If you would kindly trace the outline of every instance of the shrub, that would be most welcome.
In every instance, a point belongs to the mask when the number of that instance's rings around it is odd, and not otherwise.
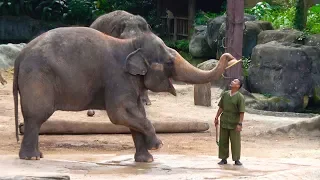
[[[314,6],[310,8],[309,7],[307,19],[306,31],[312,34],[315,34],[320,33],[320,4],[318,4]]]
[[[209,19],[214,18],[220,15],[223,15],[220,13],[221,14],[215,13],[200,11],[198,11],[196,14],[195,19],[194,21],[195,25],[206,25]]]

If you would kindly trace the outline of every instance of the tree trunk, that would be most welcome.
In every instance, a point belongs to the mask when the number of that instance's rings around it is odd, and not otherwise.
[[[196,0],[188,0],[188,37],[190,40],[192,35],[191,33],[192,27],[193,29],[193,24],[195,16],[195,12]]]
[[[41,126],[39,134],[120,134],[125,133],[123,134],[131,133],[128,127],[120,125],[116,125],[106,121],[107,122],[77,121],[51,120],[48,120]],[[200,132],[205,131],[209,129],[209,124],[204,122],[180,121],[178,122],[152,122],[156,132],[159,133],[181,133]],[[24,132],[24,125],[22,122],[19,126],[19,130],[22,135]]]
[[[211,83],[207,83],[205,84],[198,84],[194,85],[194,103],[195,105],[206,106],[208,107],[211,106]]]
[[[226,33],[226,43],[227,47],[226,52],[230,53],[231,54],[237,59],[241,59],[242,57],[243,32],[244,22],[244,0],[228,0],[227,3],[227,12]],[[241,78],[242,74],[242,62],[235,65],[235,66],[231,68],[226,70],[225,75],[225,76],[230,78],[226,78],[226,85],[227,85],[235,78]]]
[[[297,0],[296,4],[295,8],[296,7],[294,22],[294,28],[298,30],[303,31],[305,29],[307,20],[307,2],[308,4],[307,0]]]

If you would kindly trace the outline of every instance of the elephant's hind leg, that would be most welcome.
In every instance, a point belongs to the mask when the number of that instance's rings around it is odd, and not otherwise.
[[[21,107],[24,120],[24,134],[20,149],[19,154],[20,159],[33,160],[37,160],[43,156],[39,149],[39,133],[41,125],[53,114],[54,110],[53,89],[51,89],[50,85],[40,82],[33,81],[25,84],[24,85],[20,92],[21,96]]]
[[[148,95],[148,90],[146,89],[144,90],[142,90],[141,100],[143,104],[147,105],[151,105],[151,102]]]

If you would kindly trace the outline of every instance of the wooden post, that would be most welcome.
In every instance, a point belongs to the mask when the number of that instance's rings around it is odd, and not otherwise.
[[[194,104],[197,105],[210,107],[211,105],[211,82],[204,84],[195,84],[194,87]]]
[[[231,54],[237,59],[241,59],[242,57],[243,32],[244,22],[244,0],[227,0],[227,12],[226,33],[226,43],[227,47],[226,52],[230,53]],[[226,69],[225,76],[228,77],[232,77],[228,79],[226,79],[226,85],[227,85],[235,78],[241,78],[242,76],[242,63],[238,63],[238,64],[227,70]]]
[[[188,39],[190,39],[192,35],[191,33],[192,27],[193,29],[193,24],[195,16],[195,6],[196,0],[188,0]]]
[[[174,27],[173,40],[176,41],[177,39],[177,25],[178,27],[177,23],[177,19],[175,16],[174,21]]]
[[[161,0],[157,0],[157,18],[160,18],[161,16]]]

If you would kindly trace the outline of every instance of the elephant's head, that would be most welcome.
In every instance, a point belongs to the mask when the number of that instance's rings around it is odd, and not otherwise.
[[[138,15],[135,15],[123,10],[117,10],[103,15],[97,18],[90,26],[92,28],[114,37],[124,39],[137,37],[139,35],[144,32],[151,31],[151,29],[149,25],[146,20],[142,17]]]
[[[133,46],[135,47],[135,51],[134,51],[127,56],[125,63],[125,70],[132,75],[136,75],[143,76],[144,80],[144,84],[146,88],[152,91],[157,92],[169,92],[174,95],[177,95],[171,81],[171,79],[188,83],[194,84],[198,84],[207,83],[219,79],[224,72],[226,67],[231,63],[231,59],[225,58],[219,62],[217,66],[213,70],[209,71],[204,71],[197,68],[192,65],[187,61],[176,51],[166,46],[162,40],[153,33],[145,33],[140,36],[132,40]]]
[[[119,24],[116,24],[113,28],[115,29],[112,31],[116,31],[116,32],[119,36],[117,37],[124,39],[136,37],[141,34],[148,31],[151,31],[149,25],[144,18],[138,15],[133,15],[129,18],[127,18],[122,21],[121,20]]]

